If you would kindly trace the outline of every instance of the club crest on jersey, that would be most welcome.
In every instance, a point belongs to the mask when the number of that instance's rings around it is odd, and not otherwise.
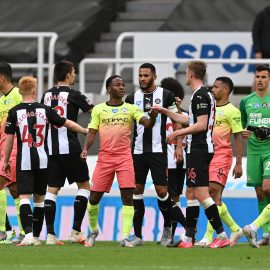
[[[158,104],[162,103],[161,102],[161,99],[157,98],[156,100],[155,98],[155,103]]]
[[[268,104],[267,103],[263,103],[262,106],[263,108],[267,108],[268,106]]]
[[[112,108],[112,113],[117,113],[118,111],[118,109],[114,108],[113,110]]]
[[[223,116],[224,115],[224,111],[220,110],[222,111],[218,111],[217,114],[219,116]]]
[[[122,112],[125,113],[129,112],[128,111],[128,109],[126,108],[122,108]]]
[[[139,106],[141,106],[139,105],[143,102],[141,101],[136,101],[136,105]]]
[[[145,109],[151,109],[151,104],[150,103],[146,103],[145,105]]]

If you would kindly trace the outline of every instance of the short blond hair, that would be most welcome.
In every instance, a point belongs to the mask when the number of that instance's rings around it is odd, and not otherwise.
[[[24,76],[19,80],[19,84],[18,84],[20,92],[22,95],[25,94],[29,94],[34,89],[36,89],[37,83],[37,79],[32,76]]]
[[[188,69],[194,73],[194,76],[195,78],[203,81],[206,73],[207,64],[203,61],[197,60],[199,61],[193,60],[195,61],[189,61],[187,67],[188,65]]]

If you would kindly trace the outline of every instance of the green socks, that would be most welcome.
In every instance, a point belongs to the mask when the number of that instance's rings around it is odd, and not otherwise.
[[[262,212],[268,204],[269,203],[267,199],[262,200],[264,201],[258,201],[258,204],[259,214],[263,213]],[[270,223],[268,222],[266,222],[263,227],[263,234],[265,235],[269,235],[269,229]]]
[[[91,232],[96,231],[98,227],[98,218],[99,208],[99,204],[95,205],[91,205],[88,201],[88,207],[87,205],[88,213],[88,217],[89,221],[90,229]]]
[[[132,227],[134,214],[134,208],[133,206],[129,206],[123,205],[122,212],[122,217],[123,235],[123,239],[128,238],[130,234],[130,231]]]
[[[226,205],[223,201],[221,205],[222,206],[217,206],[221,220],[227,225],[232,232],[234,232],[238,231],[239,227],[235,222],[229,213]],[[209,221],[208,220],[206,234],[205,232],[204,238],[206,238],[210,241],[212,241],[214,232],[214,230],[211,225]]]
[[[259,228],[263,226],[269,222],[270,220],[270,204],[268,204],[263,210],[256,220],[252,223],[258,228]]]
[[[6,221],[6,217],[7,203],[7,199],[5,190],[3,189],[4,190],[0,190],[0,231],[5,232],[6,230],[6,225],[5,227]]]
[[[226,204],[223,202],[222,201],[222,205],[217,207],[221,207],[222,209],[222,214],[220,214],[221,219],[229,228],[231,232],[237,232],[239,229],[240,228],[233,219],[228,211]]]
[[[25,233],[22,227],[20,216],[20,199],[18,198],[16,199],[14,199],[15,206],[16,206],[17,217],[18,227],[19,225],[20,234],[25,235]]]

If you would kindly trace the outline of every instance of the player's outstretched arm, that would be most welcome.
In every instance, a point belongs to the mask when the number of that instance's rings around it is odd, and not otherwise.
[[[156,118],[158,114],[158,111],[154,109],[152,109],[147,113],[149,114],[149,118],[145,117],[145,116],[140,119],[139,124],[143,125],[146,128],[153,128],[153,126],[154,126],[156,122]]]
[[[13,146],[14,136],[14,134],[7,134],[5,142],[5,153],[4,164],[2,169],[7,173],[11,172],[10,171],[10,165],[9,161]]]
[[[236,163],[233,170],[233,174],[234,178],[239,178],[241,177],[243,172],[242,169],[242,165],[243,147],[242,132],[234,133],[235,145]]]
[[[76,132],[86,135],[88,131],[88,129],[84,128],[75,122],[71,120],[67,119],[64,125],[67,128],[75,132]]]
[[[165,107],[157,106],[157,105],[151,108],[155,109],[161,113],[165,114],[174,121],[177,122],[181,123],[182,125],[187,126],[189,125],[189,116],[187,115],[176,113],[173,112],[168,109],[164,108]]]
[[[180,130],[175,131],[167,137],[167,143],[170,144],[175,140],[177,136],[181,136],[182,137],[189,134],[194,134],[205,131],[207,128],[208,119],[208,115],[202,115],[197,117],[197,122],[190,126],[186,128],[184,128]]]
[[[83,150],[80,156],[82,157],[80,158],[85,160],[87,157],[89,148],[93,145],[96,135],[97,131],[98,130],[90,128],[87,134],[84,145]]]

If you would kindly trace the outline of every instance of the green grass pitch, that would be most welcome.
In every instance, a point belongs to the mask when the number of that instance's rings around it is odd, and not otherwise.
[[[166,248],[159,246],[154,242],[146,242],[144,246],[133,248],[121,248],[117,242],[97,242],[95,247],[91,248],[86,248],[82,245],[65,243],[65,246],[47,246],[45,245],[33,247],[17,247],[13,245],[0,245],[0,269],[21,270],[38,270],[42,269],[47,270],[51,269],[56,270],[76,270],[92,269],[95,270],[129,270],[142,269],[165,270],[174,269],[189,270],[198,269],[217,270],[240,269],[244,270],[253,269],[265,270],[270,268],[270,246],[257,249],[252,248],[247,244],[240,244],[234,247],[218,249],[201,248],[197,247],[190,249]]]

